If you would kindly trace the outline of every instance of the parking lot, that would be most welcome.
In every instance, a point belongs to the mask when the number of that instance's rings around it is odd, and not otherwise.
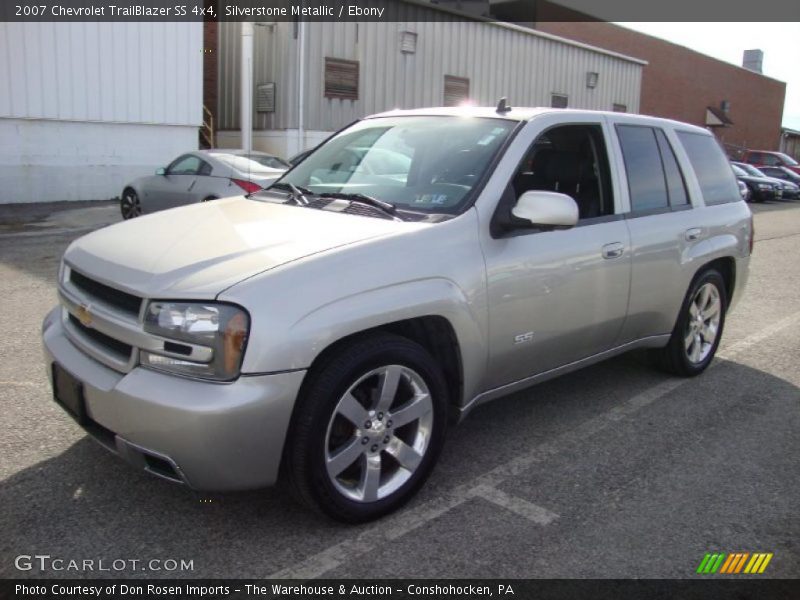
[[[224,495],[202,495],[133,470],[87,437],[51,399],[40,351],[39,328],[44,315],[56,302],[55,277],[59,258],[71,240],[90,229],[118,219],[115,205],[103,204],[45,214],[30,208],[15,220],[0,213],[0,273],[4,286],[0,328],[0,410],[0,577],[62,576],[279,577],[432,577],[673,578],[692,577],[705,552],[774,552],[766,577],[800,577],[800,434],[800,201],[754,205],[756,241],[748,290],[727,322],[718,360],[706,374],[691,380],[669,377],[649,367],[643,354],[629,354],[480,407],[451,432],[440,461],[429,482],[402,512],[365,526],[344,526],[305,510],[282,488]],[[131,568],[110,572],[16,570],[14,557],[39,554],[71,560],[191,560],[191,570],[146,572]]]

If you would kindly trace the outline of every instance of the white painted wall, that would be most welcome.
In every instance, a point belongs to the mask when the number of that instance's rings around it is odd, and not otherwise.
[[[181,152],[197,148],[197,132],[202,120],[202,23],[33,23],[0,23],[0,203],[105,199],[118,195],[126,181],[162,166]]]

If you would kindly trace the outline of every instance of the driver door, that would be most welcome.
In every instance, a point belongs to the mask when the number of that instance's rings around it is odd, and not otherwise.
[[[166,169],[164,175],[152,177],[150,185],[144,191],[144,195],[141,200],[144,213],[172,208],[188,204],[192,201],[192,190],[196,184],[198,175],[204,162],[198,157],[191,154],[179,156]]]
[[[536,124],[538,134],[530,133],[533,140],[497,208],[495,216],[513,206],[523,192],[533,190],[548,190],[570,195],[579,206],[579,221],[575,227],[564,230],[548,230],[520,222],[501,230],[495,229],[483,242],[487,271],[489,322],[489,376],[484,389],[491,389],[518,381],[600,353],[613,347],[619,337],[627,312],[631,273],[630,237],[611,175],[610,157],[606,147],[607,127],[602,119],[563,125],[556,120],[550,128]]]

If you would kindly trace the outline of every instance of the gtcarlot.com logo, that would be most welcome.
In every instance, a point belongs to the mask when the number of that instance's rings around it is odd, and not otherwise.
[[[773,557],[773,553],[756,553],[741,552],[737,553],[706,553],[698,567],[696,573],[701,574],[763,574],[767,567]]]
[[[17,570],[22,571],[37,570],[41,572],[56,571],[81,572],[91,572],[98,571],[102,572],[139,571],[165,571],[169,572],[194,570],[193,560],[165,558],[146,559],[118,558],[112,560],[104,559],[68,558],[54,557],[50,555],[18,555],[15,559],[14,563]]]

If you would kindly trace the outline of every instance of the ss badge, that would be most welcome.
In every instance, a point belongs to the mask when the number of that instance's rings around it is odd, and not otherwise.
[[[534,332],[533,331],[520,334],[514,337],[514,344],[520,344],[532,341],[533,340]]]

